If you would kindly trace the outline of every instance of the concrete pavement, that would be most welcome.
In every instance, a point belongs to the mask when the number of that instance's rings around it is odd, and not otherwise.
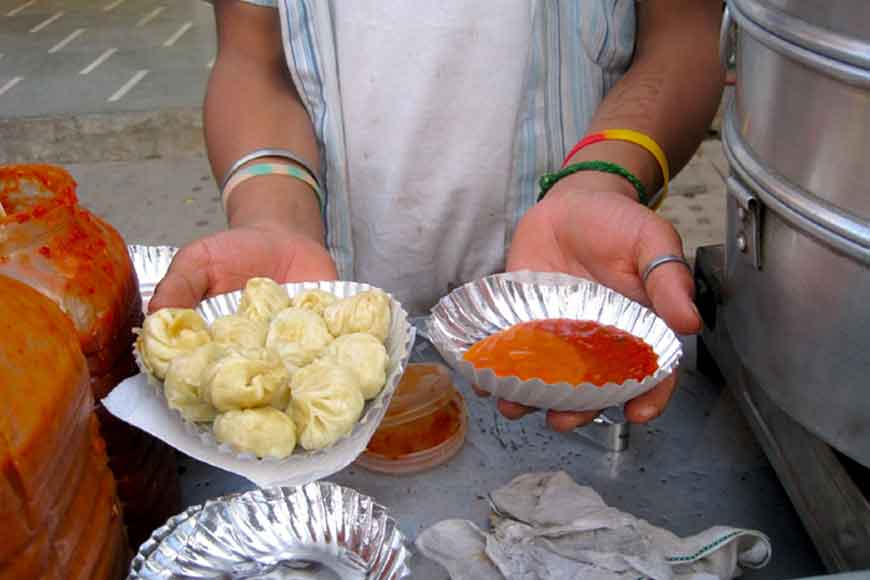
[[[148,111],[199,106],[215,49],[213,12],[210,4],[201,0],[0,0],[0,115],[2,119],[96,112]]]

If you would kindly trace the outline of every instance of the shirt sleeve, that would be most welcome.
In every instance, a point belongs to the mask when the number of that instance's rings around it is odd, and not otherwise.
[[[243,2],[255,5],[269,7],[277,7],[277,0],[242,0]]]

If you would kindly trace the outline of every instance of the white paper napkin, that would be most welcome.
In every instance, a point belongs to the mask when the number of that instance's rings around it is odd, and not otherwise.
[[[143,373],[122,381],[102,402],[107,410],[120,419],[145,431],[192,458],[244,477],[260,487],[269,487],[277,485],[297,486],[321,479],[339,471],[351,463],[367,445],[369,438],[345,438],[324,452],[312,454],[296,453],[286,462],[238,458],[229,452],[205,445],[199,435],[187,428],[184,423],[158,396],[154,387]]]

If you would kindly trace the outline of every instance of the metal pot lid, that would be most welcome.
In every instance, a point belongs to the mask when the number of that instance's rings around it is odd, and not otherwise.
[[[795,51],[802,49],[836,61],[870,71],[870,28],[867,24],[870,20],[870,3],[865,0],[838,0],[834,2],[808,2],[804,0],[727,0],[738,24],[742,18],[748,20],[765,31],[795,45]],[[749,31],[755,36],[760,31]]]

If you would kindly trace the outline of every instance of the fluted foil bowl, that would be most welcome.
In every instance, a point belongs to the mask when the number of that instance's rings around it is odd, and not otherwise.
[[[171,246],[128,245],[128,251],[137,275],[140,293],[142,297],[143,311],[147,311],[148,304],[153,296],[157,285],[165,275],[174,256],[178,252],[178,248]]]
[[[499,398],[531,406],[563,411],[596,410],[619,405],[651,389],[663,379],[675,371],[682,356],[682,346],[676,334],[651,310],[604,286],[588,280],[562,274],[517,272],[489,276],[457,288],[434,307],[427,326],[429,339],[449,364],[469,381]],[[594,321],[601,324],[614,326],[643,340],[651,346],[657,356],[658,370],[640,381],[630,380],[620,384],[610,383],[602,386],[586,383],[577,385],[568,383],[548,384],[538,379],[522,380],[516,376],[499,377],[491,369],[477,368],[463,358],[467,350],[480,340],[519,323],[535,320],[556,318]]]
[[[389,359],[385,386],[374,400],[366,402],[362,415],[350,433],[328,448],[310,451],[298,448],[288,457],[283,459],[269,458],[259,459],[250,453],[241,453],[230,446],[217,441],[210,426],[189,421],[166,403],[162,382],[153,377],[148,377],[154,387],[156,396],[165,402],[165,411],[172,415],[174,421],[182,422],[187,432],[197,437],[205,448],[217,449],[220,453],[230,455],[242,460],[264,462],[278,466],[288,475],[280,481],[286,485],[300,485],[326,477],[343,469],[363,453],[384,416],[406,366],[415,340],[415,331],[408,318],[408,314],[396,299],[388,294],[391,305],[391,326],[385,345]],[[153,295],[153,289],[166,273],[176,250],[170,247],[128,246],[137,273],[144,302],[150,299],[149,290]],[[322,281],[282,284],[291,297],[309,289],[322,289],[342,298],[375,288],[366,284],[346,281]],[[235,291],[206,299],[196,309],[209,325],[222,316],[233,314],[237,311],[243,291]],[[134,353],[141,370],[148,374],[137,352]]]
[[[171,518],[142,545],[132,562],[128,579],[218,578],[349,579],[394,580],[410,577],[408,565],[410,555],[403,535],[384,507],[354,490],[329,483],[313,483],[298,487],[275,487],[222,497],[191,508]]]

